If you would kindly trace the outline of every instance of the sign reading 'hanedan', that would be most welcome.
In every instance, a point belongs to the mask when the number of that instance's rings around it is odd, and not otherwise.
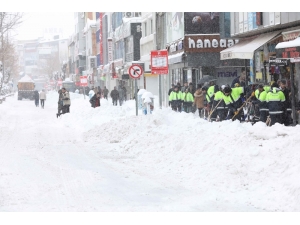
[[[185,52],[219,52],[227,48],[232,46],[237,43],[238,43],[238,39],[232,40],[234,39],[220,39],[220,35],[186,35],[184,39],[184,46]]]

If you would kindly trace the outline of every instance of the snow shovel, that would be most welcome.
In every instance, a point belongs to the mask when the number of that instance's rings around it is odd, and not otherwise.
[[[232,117],[232,121],[236,116],[237,115],[238,115],[241,109],[243,109],[244,105],[247,104],[252,97],[252,94],[242,105],[241,107],[237,109],[237,112],[239,112]]]
[[[223,100],[222,98],[218,103],[210,112],[208,116],[208,121],[210,122],[211,115],[212,115],[215,110],[216,110],[218,106]]]

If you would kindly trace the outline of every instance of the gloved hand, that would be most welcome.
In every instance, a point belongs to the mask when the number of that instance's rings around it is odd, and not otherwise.
[[[236,111],[234,113],[235,116],[239,114],[238,113],[240,112]]]
[[[251,96],[254,97],[255,96],[255,92],[252,92]]]

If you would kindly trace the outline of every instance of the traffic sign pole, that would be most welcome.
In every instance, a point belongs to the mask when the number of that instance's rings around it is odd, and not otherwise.
[[[85,86],[83,86],[83,90],[84,100],[85,98]]]
[[[135,92],[136,106],[136,116],[138,116],[138,103],[137,90],[137,79],[135,79]]]
[[[134,78],[135,80],[135,92],[136,108],[136,116],[138,116],[138,104],[137,87],[137,78],[138,78],[143,74],[143,70],[141,66],[139,65],[132,65],[129,69],[129,73],[130,77]]]

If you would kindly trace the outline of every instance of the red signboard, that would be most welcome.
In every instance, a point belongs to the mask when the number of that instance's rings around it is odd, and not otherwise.
[[[288,48],[276,49],[276,58],[296,58],[300,57],[300,47],[290,47],[292,48]]]
[[[62,84],[62,80],[60,78],[57,82],[57,83],[60,87]]]
[[[151,73],[154,74],[168,74],[168,51],[166,50],[159,50],[157,51],[151,51]]]
[[[263,13],[261,12],[256,12],[256,25],[259,26],[263,24]]]
[[[87,76],[80,76],[80,86],[88,86],[88,83]]]
[[[100,25],[99,40],[100,40],[99,44],[100,48],[99,51],[100,49],[99,55],[100,53],[100,64],[103,64],[103,41],[102,34],[103,36],[102,23],[102,18],[104,13],[100,12],[99,15],[100,13],[99,20]]]

